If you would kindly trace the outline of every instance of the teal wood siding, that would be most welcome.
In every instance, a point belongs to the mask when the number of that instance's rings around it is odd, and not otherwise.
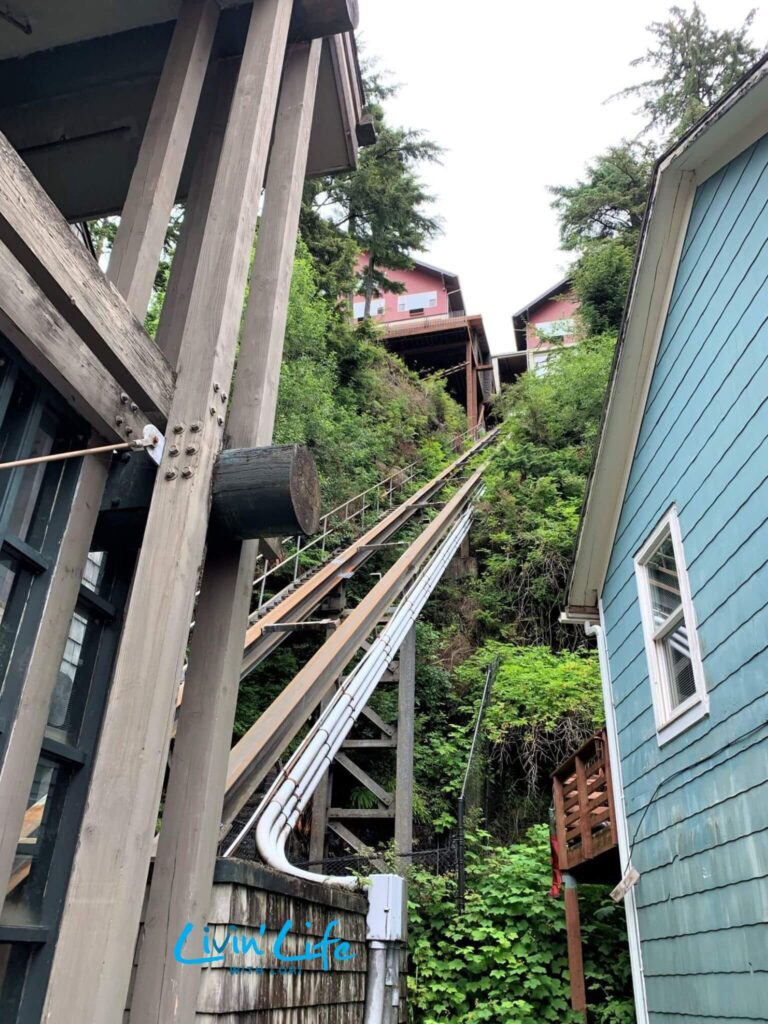
[[[768,1021],[768,576],[768,135],[699,187],[694,204],[627,487],[602,598],[618,727],[632,860],[641,875],[636,891],[649,1012],[652,1024],[685,1024],[704,1021]],[[660,748],[657,741],[633,557],[673,502],[678,511],[710,703],[710,715]]]

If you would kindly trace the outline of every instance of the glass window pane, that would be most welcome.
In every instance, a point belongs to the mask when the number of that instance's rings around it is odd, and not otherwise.
[[[22,468],[14,471],[18,476],[17,488],[10,512],[7,529],[10,534],[26,540],[47,467],[46,463]],[[30,445],[26,445],[22,458],[35,458],[50,454],[55,440],[52,422],[43,421],[39,426]],[[61,464],[52,464],[57,478],[61,475]]]
[[[0,947],[0,1020],[10,1022],[16,1020],[16,1015],[19,1005],[28,963],[32,952],[32,947],[26,943],[19,943],[1,942]]]
[[[646,563],[651,595],[654,625],[656,629],[680,606],[681,598],[677,568],[675,560],[673,544],[671,536],[667,536],[656,549]]]
[[[690,654],[689,642],[685,624],[681,622],[679,626],[665,638],[663,642],[670,683],[670,698],[673,710],[696,693],[696,686]]]
[[[107,553],[103,552],[90,552],[87,559],[82,579],[82,585],[95,593],[99,592],[106,565]]]
[[[16,643],[19,627],[29,595],[32,578],[31,573],[19,569],[17,561],[0,552],[0,691],[2,691],[11,657]]]
[[[54,842],[66,790],[67,768],[43,756],[39,760],[29,797],[10,880],[0,922],[5,925],[26,925],[40,923],[42,901]]]

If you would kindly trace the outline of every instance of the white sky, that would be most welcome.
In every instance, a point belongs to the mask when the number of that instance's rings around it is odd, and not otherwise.
[[[442,165],[423,168],[423,177],[437,198],[435,209],[444,219],[444,233],[425,256],[430,261],[460,275],[467,312],[483,314],[492,351],[512,350],[511,314],[557,281],[567,267],[569,257],[560,251],[555,213],[551,210],[547,185],[571,183],[583,174],[586,162],[609,145],[636,134],[640,126],[631,100],[602,103],[609,95],[642,78],[646,68],[630,69],[629,62],[644,52],[649,38],[644,28],[651,20],[662,20],[674,0],[470,0],[360,0],[360,35],[367,55],[377,55],[402,88],[387,104],[391,122],[408,128],[423,128],[446,149]],[[749,0],[699,0],[712,26],[734,28],[750,8]],[[762,46],[768,38],[768,3],[753,23],[752,38]]]

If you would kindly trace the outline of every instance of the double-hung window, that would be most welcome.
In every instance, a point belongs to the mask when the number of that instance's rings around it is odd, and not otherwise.
[[[708,700],[697,636],[695,616],[685,564],[680,525],[674,506],[664,517],[635,557],[635,562],[646,651],[652,690],[658,740],[660,745],[673,738],[708,713]]]

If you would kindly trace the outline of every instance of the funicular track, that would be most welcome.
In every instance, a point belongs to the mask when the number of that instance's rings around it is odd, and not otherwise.
[[[419,513],[429,506],[436,495],[460,473],[471,459],[495,440],[498,431],[493,429],[444,470],[398,506],[342,551],[301,581],[297,587],[290,586],[272,599],[264,612],[249,628],[246,634],[241,672],[241,680],[290,634],[290,622],[304,622],[340,583],[348,579],[383,546],[387,543]]]
[[[472,473],[391,567],[357,605],[235,746],[231,749],[220,836],[224,839],[235,819],[324,698],[328,697],[339,677],[395,603],[402,598],[423,567],[474,502],[481,486],[482,468]],[[292,624],[305,622],[341,582],[349,578],[422,510],[435,506],[434,497],[465,470],[470,460],[495,440],[498,431],[492,431],[364,534],[284,596],[282,600],[272,606],[249,628],[245,643],[241,679],[292,632]]]

